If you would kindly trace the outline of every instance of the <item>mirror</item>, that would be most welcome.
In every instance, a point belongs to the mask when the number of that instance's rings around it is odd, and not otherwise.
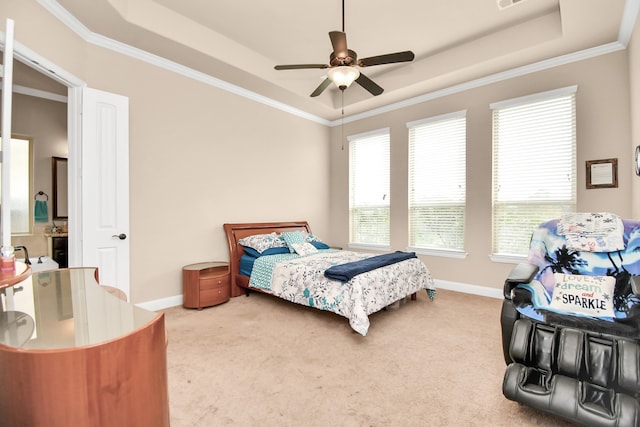
[[[52,179],[53,195],[52,199],[53,215],[53,220],[64,220],[68,219],[68,202],[67,179],[67,158],[56,157],[52,157]]]

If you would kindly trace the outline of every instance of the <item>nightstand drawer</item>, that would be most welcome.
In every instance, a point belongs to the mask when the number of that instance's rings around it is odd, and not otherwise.
[[[223,276],[203,278],[200,279],[200,290],[202,291],[216,288],[225,287],[230,287],[230,277],[228,274]]]
[[[205,306],[216,305],[228,301],[230,298],[230,286],[224,286],[206,290],[201,290],[200,295],[200,305]]]

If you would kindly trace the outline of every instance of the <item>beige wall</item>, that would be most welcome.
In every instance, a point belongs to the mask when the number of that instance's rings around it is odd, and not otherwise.
[[[19,0],[0,3],[0,29],[4,30],[6,17],[14,19],[16,40],[86,82],[89,87],[128,96],[130,101],[130,188],[131,300],[136,303],[181,295],[181,267],[186,264],[216,259],[228,260],[228,252],[222,229],[222,223],[292,220],[308,220],[318,235],[327,235],[329,228],[329,131],[326,127],[227,92],[83,42],[32,0]]]
[[[221,227],[224,222],[308,219],[316,233],[332,244],[345,246],[348,238],[348,149],[341,150],[341,129],[325,127],[121,55],[85,43],[32,0],[11,0],[0,3],[0,28],[4,30],[5,18],[15,19],[16,40],[86,82],[91,87],[124,95],[130,98],[131,298],[134,303],[176,296],[181,292],[181,266],[192,262],[229,258]],[[392,249],[404,249],[407,244],[407,145],[406,122],[462,109],[468,110],[468,198],[465,260],[422,257],[437,279],[499,288],[512,265],[491,263],[491,120],[489,103],[571,85],[578,84],[578,210],[610,210],[627,217],[638,211],[631,199],[639,191],[631,172],[631,140],[629,72],[638,66],[638,41],[628,62],[628,52],[623,51],[490,85],[344,125],[344,136],[388,126],[392,132]],[[585,190],[584,161],[618,156],[620,186],[616,189]],[[637,90],[631,98],[637,106],[640,102]]]
[[[465,245],[468,256],[463,260],[430,256],[421,256],[437,280],[499,288],[513,265],[490,262],[491,246],[491,149],[492,140],[490,103],[577,84],[577,123],[578,211],[613,211],[625,217],[631,216],[631,178],[629,92],[629,70],[626,50],[610,54],[470,90],[344,125],[344,130],[337,128],[332,131],[331,164],[331,204],[332,242],[346,247],[348,236],[348,144],[341,150],[341,133],[346,136],[384,127],[391,128],[391,250],[403,250],[408,246],[407,171],[407,122],[460,110],[467,109],[467,199]],[[585,189],[585,160],[619,158],[619,187],[615,189]],[[531,158],[532,162],[545,160]]]
[[[158,298],[157,284],[165,282],[168,296],[180,292],[181,265],[213,259],[228,260],[228,252],[222,228],[222,223],[291,220],[307,219],[317,233],[323,234],[328,228],[329,189],[327,175],[329,166],[328,135],[326,128],[223,91],[211,88],[150,66],[142,66],[137,77],[123,79],[108,90],[128,95],[131,101],[131,125],[130,132],[132,287],[143,286],[135,292],[140,301]],[[158,84],[140,84],[144,79]]]

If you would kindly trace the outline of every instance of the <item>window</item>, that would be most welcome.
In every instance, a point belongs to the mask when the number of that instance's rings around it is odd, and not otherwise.
[[[493,254],[523,256],[527,254],[532,231],[542,222],[559,217],[564,213],[575,211],[576,201],[576,149],[575,96],[576,86],[492,104],[493,116]]]
[[[30,166],[32,162],[31,153],[31,138],[13,136],[11,140],[11,181],[10,186],[11,197],[10,201],[11,205],[11,228],[12,234],[30,234],[32,229],[31,200],[31,170]],[[1,188],[1,174],[0,176],[0,190]]]
[[[390,244],[390,145],[389,128],[348,137],[350,162],[349,167],[349,182],[350,246],[378,246],[383,249],[387,248]]]
[[[409,246],[414,250],[427,249],[463,251],[464,247],[464,234],[466,191],[466,110],[409,123],[409,134]]]

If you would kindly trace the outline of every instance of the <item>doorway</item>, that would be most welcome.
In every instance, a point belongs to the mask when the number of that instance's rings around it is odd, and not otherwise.
[[[74,147],[78,145],[73,139],[77,132],[73,130],[75,120],[72,116],[72,112],[79,107],[73,105],[74,99],[70,94],[83,87],[84,83],[17,42],[14,42],[13,78],[14,112],[17,105],[26,105],[29,109],[40,110],[40,114],[53,114],[58,121],[65,120],[64,125],[49,123],[45,131],[33,125],[33,119],[24,121],[18,131],[27,131],[31,134],[41,133],[33,149],[35,153],[32,177],[33,181],[32,190],[34,194],[44,190],[49,208],[49,220],[45,223],[34,222],[34,229],[31,237],[14,236],[12,240],[30,249],[30,255],[44,255],[49,252],[47,240],[43,235],[47,229],[54,225],[60,228],[68,224],[68,243],[69,249],[68,258],[71,266],[78,251],[78,243],[81,237],[73,226],[79,212],[71,209],[75,201],[74,194],[69,193],[69,208],[67,224],[54,218],[52,207],[52,187],[51,158],[63,156],[72,159],[77,151]],[[74,184],[70,178],[68,184],[70,189]],[[12,125],[14,133],[19,129]],[[11,122],[16,123],[19,119],[14,118]],[[48,134],[44,142],[43,134]],[[5,47],[0,44],[0,51]]]
[[[68,155],[67,93],[68,88],[17,61],[14,61],[14,80],[12,102],[12,136],[17,137],[25,136],[29,141],[29,163],[21,171],[27,183],[23,192],[18,193],[11,198],[20,201],[26,206],[22,215],[12,215],[12,219],[27,222],[20,231],[12,234],[12,244],[26,247],[31,258],[37,259],[41,256],[53,256],[52,246],[53,240],[67,240],[66,236],[68,219],[66,209],[61,213],[55,211],[57,194],[66,194],[67,185],[66,180],[68,173],[64,173],[64,192],[60,193],[63,187],[55,185],[56,171],[53,159],[62,158],[66,159]],[[53,258],[61,267],[66,266],[54,257]],[[38,215],[33,214],[37,203]],[[52,239],[52,228],[57,231]],[[17,257],[22,257],[26,253],[20,252]],[[64,206],[68,205],[65,197]],[[12,228],[16,231],[15,222]]]
[[[94,266],[100,270],[100,283],[118,287],[129,297],[129,193],[128,126],[129,121],[128,98],[121,96],[88,88],[84,82],[16,41],[14,45],[14,60],[27,65],[47,77],[67,87],[68,201],[68,261],[69,267]],[[109,223],[105,222],[105,212],[111,213],[114,220]],[[113,156],[103,155],[108,152],[119,153]],[[92,203],[97,196],[98,203]],[[0,51],[5,47],[0,43]]]

